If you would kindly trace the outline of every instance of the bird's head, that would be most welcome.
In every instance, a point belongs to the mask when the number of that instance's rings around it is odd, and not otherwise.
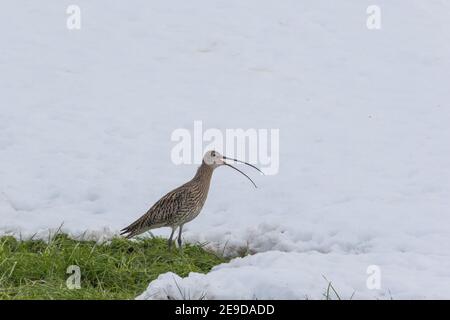
[[[212,150],[207,152],[206,152],[203,159],[203,162],[209,166],[216,168],[220,166],[225,164],[224,158],[219,152]]]
[[[256,188],[257,187],[253,180],[249,177],[243,172],[225,161],[226,160],[242,163],[247,165],[257,170],[261,173],[263,174],[261,170],[256,167],[255,166],[243,161],[231,158],[226,157],[222,155],[218,152],[213,150],[206,152],[205,156],[204,154],[203,162],[214,169],[220,166],[224,165],[230,167],[239,172],[249,179],[253,184]]]

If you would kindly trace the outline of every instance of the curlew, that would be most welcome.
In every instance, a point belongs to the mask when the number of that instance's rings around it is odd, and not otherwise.
[[[225,157],[216,151],[208,151],[205,155],[201,164],[192,180],[175,189],[168,193],[159,200],[141,217],[127,227],[121,230],[121,234],[128,238],[131,238],[152,229],[163,227],[170,227],[172,230],[168,242],[169,249],[171,248],[173,235],[178,227],[179,231],[177,241],[180,248],[182,243],[181,237],[183,226],[198,216],[206,200],[208,193],[213,172],[218,167],[224,165],[235,169],[246,177],[256,186],[252,179],[243,172],[230,164],[225,162],[225,160],[242,163],[252,167],[262,173],[258,168],[246,162],[235,159]]]

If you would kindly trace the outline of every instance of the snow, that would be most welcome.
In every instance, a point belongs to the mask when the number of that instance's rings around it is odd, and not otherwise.
[[[278,174],[262,177],[247,169],[259,187],[256,191],[246,179],[225,167],[216,170],[208,199],[201,215],[185,227],[184,240],[208,242],[210,247],[231,256],[244,249],[254,254],[217,267],[206,275],[192,274],[183,279],[169,273],[160,275],[139,298],[163,298],[166,293],[177,296],[177,283],[194,297],[205,294],[207,298],[322,298],[330,280],[343,298],[424,298],[450,298],[450,144],[449,77],[450,33],[448,26],[450,4],[444,0],[376,1],[381,8],[382,30],[366,29],[366,9],[372,2],[355,0],[337,3],[326,1],[205,1],[182,2],[144,1],[117,2],[77,0],[82,16],[81,31],[66,30],[66,1],[33,2],[20,0],[2,4],[0,15],[0,233],[30,235],[58,228],[76,235],[85,232],[97,237],[111,236],[145,212],[160,196],[194,176],[196,165],[173,165],[170,156],[174,144],[169,137],[176,128],[193,129],[194,121],[201,120],[204,128],[280,128],[280,166]],[[368,266],[377,265],[381,272],[381,288],[369,290],[366,285]],[[167,237],[168,230],[161,229],[153,233]]]
[[[371,290],[366,287],[367,267],[373,260],[375,256],[371,254],[353,255],[344,255],[337,253],[329,253],[325,260],[323,254],[316,252],[301,253],[291,252],[269,251],[242,258],[237,258],[228,263],[214,267],[208,274],[192,273],[187,278],[181,278],[177,275],[170,272],[161,275],[149,285],[148,289],[141,295],[137,299],[280,299],[311,299],[324,298],[330,282],[336,293],[330,288],[329,299],[406,299],[411,298],[414,291],[414,298],[440,298],[442,293],[449,293],[448,282],[443,282],[440,276],[430,275],[427,269],[427,265],[416,253],[406,253],[405,257],[391,256],[386,255],[384,259],[377,257],[378,261],[383,263],[382,274],[382,284],[391,290]],[[441,272],[445,272],[450,266],[448,258],[432,257],[431,259]],[[412,267],[407,263],[412,260],[416,262],[416,266]],[[405,284],[397,281],[400,273]]]

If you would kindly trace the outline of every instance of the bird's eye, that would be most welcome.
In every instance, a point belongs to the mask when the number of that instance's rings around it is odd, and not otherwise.
[[[214,156],[216,155],[214,151],[212,151],[211,154],[212,157],[216,157]]]

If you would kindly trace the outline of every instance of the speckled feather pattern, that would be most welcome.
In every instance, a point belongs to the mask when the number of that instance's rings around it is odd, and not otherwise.
[[[168,193],[159,200],[141,217],[127,227],[121,230],[121,234],[126,235],[127,239],[133,237],[154,228],[165,227],[170,227],[175,228],[184,224],[194,219],[200,212],[204,205],[208,194],[212,174],[214,169],[204,163],[202,163],[193,179]]]

